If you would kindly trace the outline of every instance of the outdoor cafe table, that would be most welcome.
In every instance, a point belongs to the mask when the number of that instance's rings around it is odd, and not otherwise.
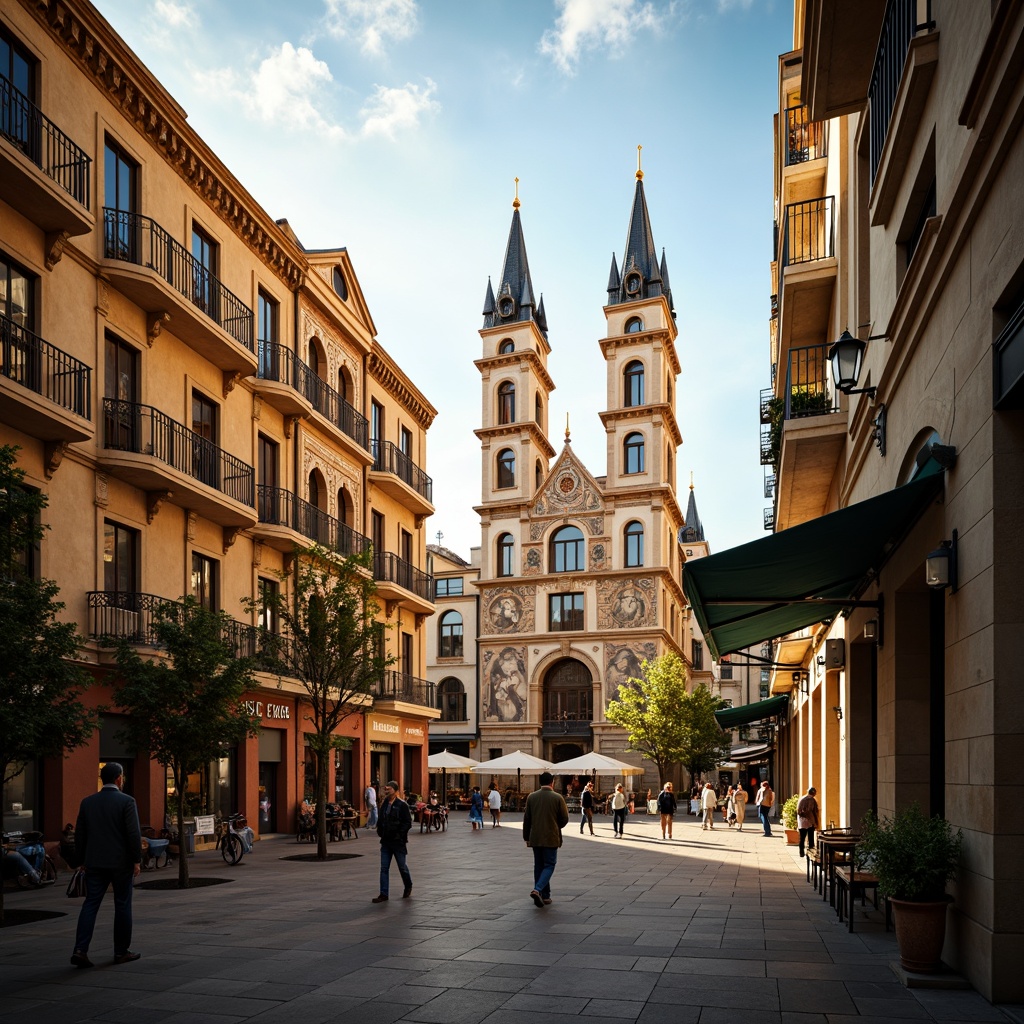
[[[816,834],[816,841],[819,845],[819,854],[823,859],[819,873],[822,895],[822,899],[829,898],[830,905],[835,907],[835,879],[836,855],[853,851],[861,839],[861,835],[845,831],[825,832]]]

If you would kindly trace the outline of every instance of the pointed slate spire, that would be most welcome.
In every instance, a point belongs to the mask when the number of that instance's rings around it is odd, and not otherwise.
[[[611,262],[607,291],[609,295],[609,302],[613,304],[616,300],[621,286],[621,281],[614,252],[613,251]]]
[[[694,492],[694,486],[691,479],[689,497],[684,522],[683,536],[685,542],[702,542],[706,541],[702,524],[697,510]]]
[[[546,315],[544,307],[544,303],[543,294],[541,294],[536,314],[536,322],[542,333],[545,337],[547,336],[548,328],[546,320]]]
[[[675,317],[675,310],[672,298],[667,262],[664,248],[663,247],[660,269],[660,274],[662,281],[662,286],[663,292],[666,296],[673,318]]]
[[[489,276],[483,312],[485,327],[493,326],[494,319],[493,315],[495,310],[495,299],[490,276]]]

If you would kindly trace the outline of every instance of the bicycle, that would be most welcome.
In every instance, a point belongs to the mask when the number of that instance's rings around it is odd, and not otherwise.
[[[246,842],[247,837],[235,828],[239,824],[248,831],[247,823],[244,815],[240,813],[235,813],[222,820],[218,823],[218,835],[216,849],[220,850],[222,856],[227,865],[234,866],[242,860],[244,853],[251,849],[251,845]]]
[[[43,844],[43,833],[38,831],[23,832],[19,831],[2,834],[2,843],[3,849],[21,853],[35,869],[35,862],[39,860],[39,855],[43,854],[37,870],[40,880],[40,885],[54,884],[57,878],[57,868],[51,857],[46,853]]]

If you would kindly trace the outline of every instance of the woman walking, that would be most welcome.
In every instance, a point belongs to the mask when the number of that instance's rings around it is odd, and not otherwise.
[[[713,829],[714,813],[718,805],[718,797],[711,783],[707,782],[702,791],[700,801],[703,817],[702,830]]]
[[[469,817],[474,831],[478,829],[483,830],[483,799],[479,785],[475,786],[471,795]]]
[[[677,802],[673,792],[673,786],[672,782],[666,782],[658,798],[658,807],[661,817],[661,827],[662,839],[672,839],[673,816],[677,808]]]
[[[617,784],[610,800],[610,806],[613,816],[613,833],[616,838],[622,838],[624,834],[624,826],[627,810],[627,800],[622,784]]]
[[[737,819],[736,810],[736,790],[733,786],[729,786],[726,796],[724,812],[728,827],[732,829]]]
[[[592,837],[594,835],[593,824],[594,797],[593,790],[593,782],[588,782],[585,786],[581,794],[581,813],[580,834],[584,834],[584,827],[589,825],[589,832]]]

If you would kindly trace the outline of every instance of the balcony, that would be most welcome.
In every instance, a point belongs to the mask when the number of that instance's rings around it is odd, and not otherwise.
[[[324,381],[288,348],[277,343],[260,340],[258,347],[257,387],[260,393],[270,404],[286,415],[307,417],[313,412],[322,417],[345,438],[354,442],[357,447],[352,453],[368,462],[368,421],[333,388]]]
[[[829,121],[811,121],[806,105],[797,105],[784,110],[780,122],[784,135],[780,143],[783,164],[781,180],[781,206],[817,199],[825,193],[826,181]]]
[[[427,516],[433,513],[432,494],[432,480],[426,473],[413,463],[412,459],[391,442],[373,440],[371,444],[374,460],[370,473],[370,480],[390,496],[418,515]]]
[[[848,427],[846,414],[839,409],[839,397],[833,389],[827,356],[829,345],[818,345],[792,350],[789,354],[785,390],[781,398],[775,400],[776,415],[771,426],[777,458],[776,501],[773,517],[776,532],[821,515],[826,511],[829,495],[843,452]]]
[[[390,552],[380,551],[373,554],[373,575],[377,585],[377,595],[379,599],[390,604],[394,603],[408,607],[417,612],[429,615],[435,610],[432,600],[433,590],[433,577],[415,568],[407,561]]]
[[[591,736],[592,730],[592,724],[589,718],[583,719],[564,717],[545,719],[542,725],[542,738],[548,740],[555,740],[568,737],[578,738]]]
[[[91,368],[0,313],[0,420],[44,441],[71,442],[89,439],[95,434],[91,418]]]
[[[816,343],[827,334],[837,271],[835,251],[835,198],[828,197],[788,204],[785,208],[781,225],[780,280],[779,289],[778,365],[780,369],[787,364],[787,353],[791,347]]]
[[[345,557],[364,553],[370,546],[369,540],[344,523],[291,492],[282,488],[258,485],[256,491],[258,522],[252,534],[276,549],[291,552],[295,546],[305,546],[312,541]]]
[[[149,218],[138,214],[104,208],[103,269],[115,286],[141,308],[156,316],[151,319],[151,333],[159,330],[163,316],[168,316],[167,329],[220,369],[249,375],[256,372],[257,362],[254,347],[254,315],[249,308],[161,227]]]
[[[395,670],[386,670],[381,679],[373,689],[372,694],[376,705],[382,702],[390,702],[412,704],[422,708],[430,709],[433,713],[431,717],[440,717],[440,712],[436,707],[434,682]]]
[[[104,398],[104,433],[100,461],[112,475],[154,495],[155,499],[171,501],[225,527],[247,528],[256,524],[253,468],[151,406]]]
[[[71,236],[83,235],[93,229],[94,219],[89,209],[91,159],[6,78],[0,76],[0,193],[11,206],[48,233],[66,232]]]
[[[770,507],[763,510],[763,526],[764,530],[770,532],[774,531],[775,521],[774,507]]]

